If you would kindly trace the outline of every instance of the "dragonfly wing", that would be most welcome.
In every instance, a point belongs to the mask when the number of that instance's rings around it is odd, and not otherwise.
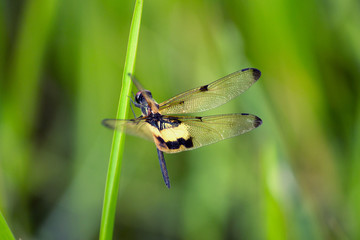
[[[178,114],[200,112],[214,108],[224,104],[242,93],[260,78],[261,73],[258,69],[252,68],[248,68],[233,73],[222,78],[212,83],[196,88],[190,90],[176,96],[164,102],[159,105],[159,112],[162,114]]]
[[[195,149],[207,145],[248,132],[262,124],[262,120],[258,117],[254,115],[241,113],[243,114],[230,114],[201,117],[171,116],[164,116],[164,119],[170,118],[174,121],[176,120],[178,124],[177,125],[169,126],[159,131],[159,133],[154,135],[154,140],[159,150],[168,153],[173,153]]]
[[[124,131],[128,134],[146,139],[147,140],[153,141],[153,135],[151,131],[150,126],[145,120],[142,116],[138,118],[129,120],[113,119],[104,119],[102,122],[103,125],[109,128],[114,129],[121,131],[123,130]]]

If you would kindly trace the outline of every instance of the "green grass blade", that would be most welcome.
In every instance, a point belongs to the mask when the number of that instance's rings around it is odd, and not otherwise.
[[[124,148],[124,134],[118,131],[114,131],[113,139],[110,157],[106,184],[104,198],[100,235],[99,239],[103,240],[108,239],[112,239],[113,230],[116,208],[116,204],[120,179],[123,152]],[[123,74],[122,85],[116,118],[122,119],[126,118],[129,104],[129,98],[131,87],[131,82],[128,73],[133,73],[135,62],[140,26],[143,4],[143,0],[136,0],[129,36],[129,40]]]
[[[2,240],[15,240],[14,236],[13,236],[11,231],[6,222],[4,217],[3,216],[1,212],[0,213],[0,235]]]

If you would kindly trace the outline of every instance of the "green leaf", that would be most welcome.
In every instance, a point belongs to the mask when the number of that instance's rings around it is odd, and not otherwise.
[[[3,216],[1,212],[0,213],[0,235],[2,240],[13,240],[15,239],[14,236],[13,236],[11,231],[6,222],[4,217]]]

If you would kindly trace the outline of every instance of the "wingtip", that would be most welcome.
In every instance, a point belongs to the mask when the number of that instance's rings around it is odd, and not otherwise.
[[[108,124],[106,123],[108,119],[103,119],[101,122],[102,125],[108,127]]]
[[[261,71],[255,68],[252,68],[252,73],[255,81],[257,81],[261,76]]]
[[[101,122],[102,125],[108,128],[114,129],[114,127],[110,124],[109,123],[110,120],[113,120],[111,119],[103,119]]]
[[[255,128],[259,127],[262,123],[262,121],[259,117],[255,116],[254,125]]]
[[[240,70],[243,71],[251,71],[253,75],[254,81],[256,82],[261,76],[261,71],[255,68],[247,68]]]

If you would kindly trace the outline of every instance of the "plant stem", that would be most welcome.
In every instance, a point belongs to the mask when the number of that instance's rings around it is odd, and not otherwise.
[[[109,163],[106,185],[105,190],[102,216],[99,239],[102,240],[112,239],[118,191],[120,180],[122,160],[124,145],[124,140],[125,140],[123,132],[118,131],[114,131],[113,139]],[[130,29],[128,45],[124,68],[122,80],[122,85],[118,107],[117,116],[118,119],[125,119],[129,104],[129,97],[132,84],[128,73],[133,74],[139,35],[140,26],[143,4],[143,0],[136,0],[133,16]]]

